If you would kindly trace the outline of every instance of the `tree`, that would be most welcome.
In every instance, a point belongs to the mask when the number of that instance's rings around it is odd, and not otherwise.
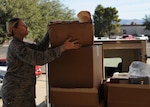
[[[101,5],[98,5],[95,10],[95,12],[93,16],[94,22],[95,32],[95,36],[97,37],[106,36],[110,36],[111,34],[115,34],[119,33],[119,29],[120,23],[119,25],[120,19],[118,19],[119,16],[117,15],[118,11],[117,12],[116,8],[109,7],[105,8]]]
[[[99,5],[98,5],[95,11],[95,14],[93,16],[94,21],[95,35],[96,37],[100,37],[106,34],[104,32],[103,29],[104,31],[103,27],[104,28],[103,22],[103,18],[104,10],[103,6]]]
[[[73,10],[69,10],[67,6],[66,8],[63,4],[61,4],[59,0],[39,0],[40,12],[40,13],[42,17],[41,21],[40,19],[41,23],[42,25],[43,23],[43,28],[45,29],[42,29],[44,33],[45,31],[46,33],[46,29],[45,28],[50,21],[59,20],[73,20],[76,18],[72,17],[76,14],[75,13]],[[39,41],[41,38],[39,37],[35,39],[37,40],[35,41]]]
[[[27,25],[28,25],[28,29],[30,33],[31,34],[27,37],[30,37],[34,33],[35,35],[40,33],[36,30],[36,34],[35,32],[35,27],[38,27],[39,25],[39,23],[38,23],[41,18],[41,16],[39,12],[40,11],[38,5],[37,6],[38,0],[18,0],[20,1],[16,0],[1,0],[0,3],[0,10],[2,14],[0,15],[4,17],[1,17],[2,20],[0,20],[2,24],[1,27],[3,28],[3,32],[7,33],[6,32],[6,28],[5,30],[6,23],[8,20],[14,17],[19,17],[25,20]],[[5,35],[6,37],[6,34]]]
[[[136,25],[136,22],[131,22],[130,26],[131,25]]]
[[[73,10],[69,10],[69,9],[59,2],[59,0],[0,0],[0,34],[2,37],[6,37],[6,22],[13,17],[19,17],[25,20],[26,25],[27,23],[29,34],[27,37],[35,42],[39,42],[39,41],[43,36],[47,29],[47,25],[50,21],[58,19],[63,20],[70,20],[74,19],[74,14],[75,14]]]
[[[147,15],[146,14],[144,19],[143,17],[144,21],[143,25],[147,27],[145,27],[146,30],[150,30],[150,14],[149,16]]]
[[[12,16],[9,9],[9,11],[7,11],[6,7],[7,9],[7,3],[6,5],[7,1],[5,0],[1,0],[0,3],[0,44],[4,42],[6,39],[6,33],[5,35],[6,31],[6,27],[4,26],[6,26],[6,22],[7,22],[9,17],[13,17]],[[8,13],[10,14],[7,14]]]

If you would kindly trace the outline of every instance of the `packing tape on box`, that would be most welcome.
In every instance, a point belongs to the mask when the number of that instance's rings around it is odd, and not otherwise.
[[[97,56],[99,56],[100,52],[99,54],[100,49],[99,51],[99,46],[96,46],[97,50],[96,48],[97,52]]]

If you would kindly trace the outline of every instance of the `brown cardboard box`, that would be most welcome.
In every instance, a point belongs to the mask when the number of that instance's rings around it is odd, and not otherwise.
[[[51,46],[54,47],[61,45],[69,36],[71,36],[73,40],[78,39],[82,45],[83,46],[88,46],[93,45],[93,39],[94,35],[93,30],[93,26],[91,22],[82,23],[76,22],[64,22],[60,23],[52,24],[50,26],[50,36],[51,36],[50,38]]]
[[[101,105],[91,106],[89,106],[85,105],[87,106],[79,105],[57,105],[56,103],[55,107],[105,107]]]
[[[99,104],[98,89],[96,88],[51,88],[51,97],[50,101],[51,100],[50,102],[53,104],[54,104],[55,107],[102,107],[102,104]]]
[[[100,105],[94,106],[89,106],[85,105],[87,106],[75,105],[55,105],[55,107],[105,107]]]
[[[107,106],[108,107],[150,107],[150,85],[145,85],[129,84],[107,84],[108,91]]]
[[[103,75],[102,72],[103,68],[102,45],[92,45],[94,46],[83,47],[79,49],[75,50],[70,50],[63,53],[62,54],[60,57],[49,64],[49,81],[50,85],[48,86],[54,87],[79,88],[89,88],[98,87],[103,79]]]

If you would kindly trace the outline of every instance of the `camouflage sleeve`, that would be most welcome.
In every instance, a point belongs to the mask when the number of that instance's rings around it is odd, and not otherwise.
[[[39,51],[35,49],[30,48],[29,46],[22,43],[16,42],[18,43],[14,43],[12,47],[13,50],[11,51],[15,51],[14,52],[19,59],[29,64],[34,65],[42,65],[52,61],[61,55],[60,47],[53,48],[49,48],[44,51]]]
[[[40,42],[35,46],[37,46],[37,50],[41,51],[45,51],[49,46],[50,40],[49,35],[49,31],[47,31],[47,32]]]

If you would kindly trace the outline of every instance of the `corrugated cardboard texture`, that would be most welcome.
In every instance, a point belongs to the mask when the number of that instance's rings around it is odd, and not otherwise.
[[[55,107],[104,107],[100,105],[96,106],[89,106],[85,105],[87,106],[75,105],[55,105]]]
[[[51,103],[53,104],[57,107],[99,107],[100,103],[99,105],[98,89],[96,88],[51,88]]]
[[[102,46],[100,45],[93,45],[95,46],[83,47],[82,48],[75,50],[70,50],[63,53],[60,57],[49,64],[49,82],[52,87],[59,87],[76,88],[89,88],[98,87],[100,83],[103,79],[103,75],[102,73],[103,67],[102,62],[103,64]]]
[[[82,23],[76,22],[62,22],[64,23],[59,23],[50,25],[50,38],[51,46],[54,47],[61,45],[69,36],[71,36],[73,40],[78,39],[82,45],[83,46],[88,46],[93,45],[93,39],[94,35],[93,30],[93,26],[91,22]]]
[[[109,84],[107,85],[108,89],[108,104],[107,102],[108,106],[106,107],[150,107],[150,85],[142,85],[126,84]]]

